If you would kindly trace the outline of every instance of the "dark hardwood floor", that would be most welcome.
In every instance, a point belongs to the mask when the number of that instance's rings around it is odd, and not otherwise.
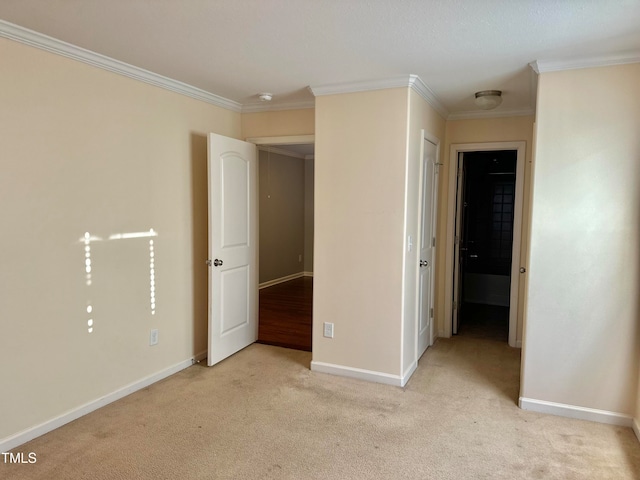
[[[469,337],[490,339],[502,342],[508,342],[509,326],[509,307],[504,307],[480,304],[470,303],[465,302],[462,306],[460,314],[459,335],[467,336]]]
[[[313,277],[303,277],[259,290],[259,328],[258,343],[260,343],[307,351],[311,351],[312,327],[312,307]]]

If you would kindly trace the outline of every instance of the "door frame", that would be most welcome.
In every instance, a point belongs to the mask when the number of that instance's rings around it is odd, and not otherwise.
[[[522,342],[517,340],[518,311],[519,297],[519,281],[522,244],[522,232],[526,141],[516,141],[514,142],[499,142],[452,144],[450,149],[449,166],[449,176],[446,233],[445,276],[445,300],[444,311],[445,317],[443,336],[448,338],[452,336],[453,292],[454,255],[455,247],[454,241],[455,235],[458,164],[459,154],[480,151],[516,150],[516,187],[515,192],[512,255],[510,295],[509,328],[509,335],[508,342],[510,346],[519,348]]]
[[[315,135],[297,135],[295,136],[282,136],[260,137],[250,137],[245,139],[246,142],[252,143],[258,146],[275,145],[284,145],[307,144],[315,144]]]

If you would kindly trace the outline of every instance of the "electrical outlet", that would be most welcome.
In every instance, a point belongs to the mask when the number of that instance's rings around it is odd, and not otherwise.
[[[158,344],[159,338],[159,333],[158,329],[152,329],[150,332],[149,343],[150,347]]]
[[[334,323],[324,322],[324,337],[331,338],[333,338],[334,334]]]

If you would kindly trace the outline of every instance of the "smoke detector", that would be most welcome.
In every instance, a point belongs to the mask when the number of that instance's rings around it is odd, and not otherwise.
[[[271,93],[263,93],[259,94],[259,99],[264,102],[267,102],[272,100],[273,96]]]

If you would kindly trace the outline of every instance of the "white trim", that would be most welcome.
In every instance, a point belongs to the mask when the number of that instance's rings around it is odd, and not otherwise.
[[[310,155],[305,155],[294,152],[287,150],[271,146],[265,146],[259,146],[257,147],[259,151],[262,151],[276,154],[290,157],[304,160]]]
[[[156,373],[140,379],[106,395],[82,405],[52,419],[13,435],[0,440],[0,452],[7,452],[23,444],[58,428],[66,424],[120,399],[168,377],[199,362],[207,356],[207,352],[205,351]]]
[[[484,110],[459,112],[450,114],[447,118],[447,120],[460,120],[469,119],[492,118],[506,117],[525,116],[530,116],[534,115],[534,109],[530,108],[524,108],[526,109],[508,110],[503,110],[497,109],[488,111]]]
[[[431,89],[416,75],[410,75],[409,77],[410,87],[415,91],[442,116],[445,120],[448,119],[449,113],[447,109],[439,100]]]
[[[418,366],[418,360],[416,360],[412,362],[411,363],[404,373],[403,373],[401,381],[401,387],[404,387],[413,374],[416,370]]]
[[[269,111],[294,110],[303,109],[311,109],[315,108],[315,99],[313,100],[296,102],[282,103],[275,103],[267,102],[243,104],[241,110],[242,113],[253,113]]]
[[[314,275],[315,274],[311,271],[305,271],[304,273],[303,271],[303,276],[308,277],[313,277]]]
[[[413,89],[445,119],[449,116],[448,111],[428,86],[416,75],[400,75],[398,76],[381,79],[331,84],[322,86],[310,86],[308,87],[315,97],[319,96],[370,91],[394,88],[408,87]]]
[[[241,104],[179,81],[164,76],[71,44],[5,21],[0,20],[0,36],[12,40],[56,54],[146,83],[236,112],[241,112]]]
[[[448,338],[452,335],[452,314],[454,262],[454,243],[456,212],[456,197],[451,193],[457,191],[458,154],[462,152],[489,151],[498,150],[517,150],[516,180],[516,196],[514,204],[513,244],[513,252],[517,254],[512,256],[509,327],[509,346],[517,347],[516,333],[517,325],[518,296],[520,268],[522,221],[524,197],[524,173],[526,158],[526,142],[521,141],[505,142],[451,144],[449,163],[449,198],[447,207],[445,271],[445,299],[444,336]]]
[[[280,136],[266,137],[250,137],[245,139],[246,142],[252,143],[256,145],[283,145],[306,144],[315,144],[315,135],[311,135]]]
[[[566,70],[610,66],[634,63],[640,63],[640,52],[629,52],[627,53],[602,56],[568,59],[546,60],[537,60],[529,64],[534,71],[539,74],[543,73]]]
[[[521,340],[517,340],[515,343],[515,348],[522,348],[522,342]]]
[[[635,434],[637,439],[640,441],[640,425],[638,424],[638,420],[634,418],[633,420],[632,418],[632,428]]]
[[[519,397],[519,407],[524,410],[532,411],[564,417],[597,422],[601,423],[628,427],[632,427],[634,422],[632,416],[614,412],[583,407],[528,398],[524,397]]]
[[[265,288],[279,284],[305,276],[305,272],[299,272],[297,273],[278,278],[264,282],[259,284],[259,289]]]
[[[400,377],[399,375],[395,375],[379,372],[333,364],[326,363],[324,362],[312,361],[311,366],[312,371],[362,380],[390,385],[403,387],[408,379],[407,377]]]

